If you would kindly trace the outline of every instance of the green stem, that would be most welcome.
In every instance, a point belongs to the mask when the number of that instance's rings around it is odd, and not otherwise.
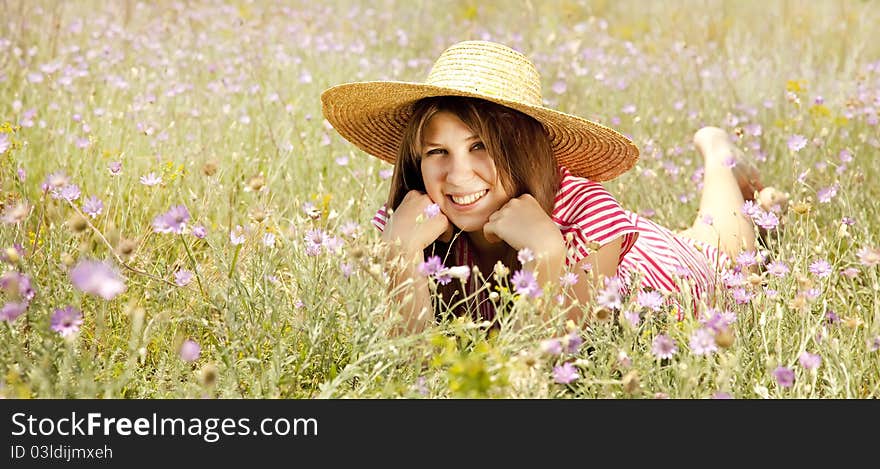
[[[241,250],[241,246],[240,244],[236,246],[236,248],[231,265],[228,274],[228,278],[232,278],[232,276],[236,266],[240,250]]]
[[[184,236],[181,234],[180,239],[184,246],[189,259],[191,261],[200,291],[204,298],[210,302],[206,293],[204,289],[202,281],[197,262],[196,262],[192,253]]]

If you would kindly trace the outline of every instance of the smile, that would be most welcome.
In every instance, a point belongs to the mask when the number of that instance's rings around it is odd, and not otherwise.
[[[457,205],[467,206],[472,205],[482,198],[488,193],[488,188],[480,191],[465,195],[449,195],[450,199]]]

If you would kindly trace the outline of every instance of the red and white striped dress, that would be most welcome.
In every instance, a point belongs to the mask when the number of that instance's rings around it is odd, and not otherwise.
[[[602,246],[622,236],[623,240],[617,273],[623,284],[621,294],[625,295],[640,290],[656,290],[667,294],[668,301],[674,305],[686,304],[686,296],[695,303],[713,294],[725,270],[733,266],[729,256],[718,249],[705,243],[677,235],[661,225],[622,208],[618,201],[599,183],[573,175],[564,167],[560,167],[560,184],[551,218],[559,228],[569,247],[568,267],[572,267],[581,262],[590,252],[589,246],[594,243]],[[455,265],[474,265],[474,259],[470,242],[463,242],[455,252]],[[386,207],[383,205],[371,221],[380,231],[384,229],[387,219]],[[491,318],[494,314],[489,311],[481,311],[482,316]],[[491,307],[488,301],[480,301],[480,305]]]

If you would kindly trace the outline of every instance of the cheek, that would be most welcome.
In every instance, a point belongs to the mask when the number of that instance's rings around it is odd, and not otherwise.
[[[440,188],[440,171],[436,164],[427,163],[423,160],[420,166],[422,174],[423,183],[428,194],[435,194],[439,192]]]

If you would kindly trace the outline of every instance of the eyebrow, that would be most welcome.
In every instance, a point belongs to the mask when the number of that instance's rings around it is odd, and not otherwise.
[[[424,144],[426,147],[431,146],[442,146],[442,145],[438,143],[428,142]],[[465,139],[467,141],[476,140],[474,139],[479,139],[481,138],[477,135],[473,135]]]

